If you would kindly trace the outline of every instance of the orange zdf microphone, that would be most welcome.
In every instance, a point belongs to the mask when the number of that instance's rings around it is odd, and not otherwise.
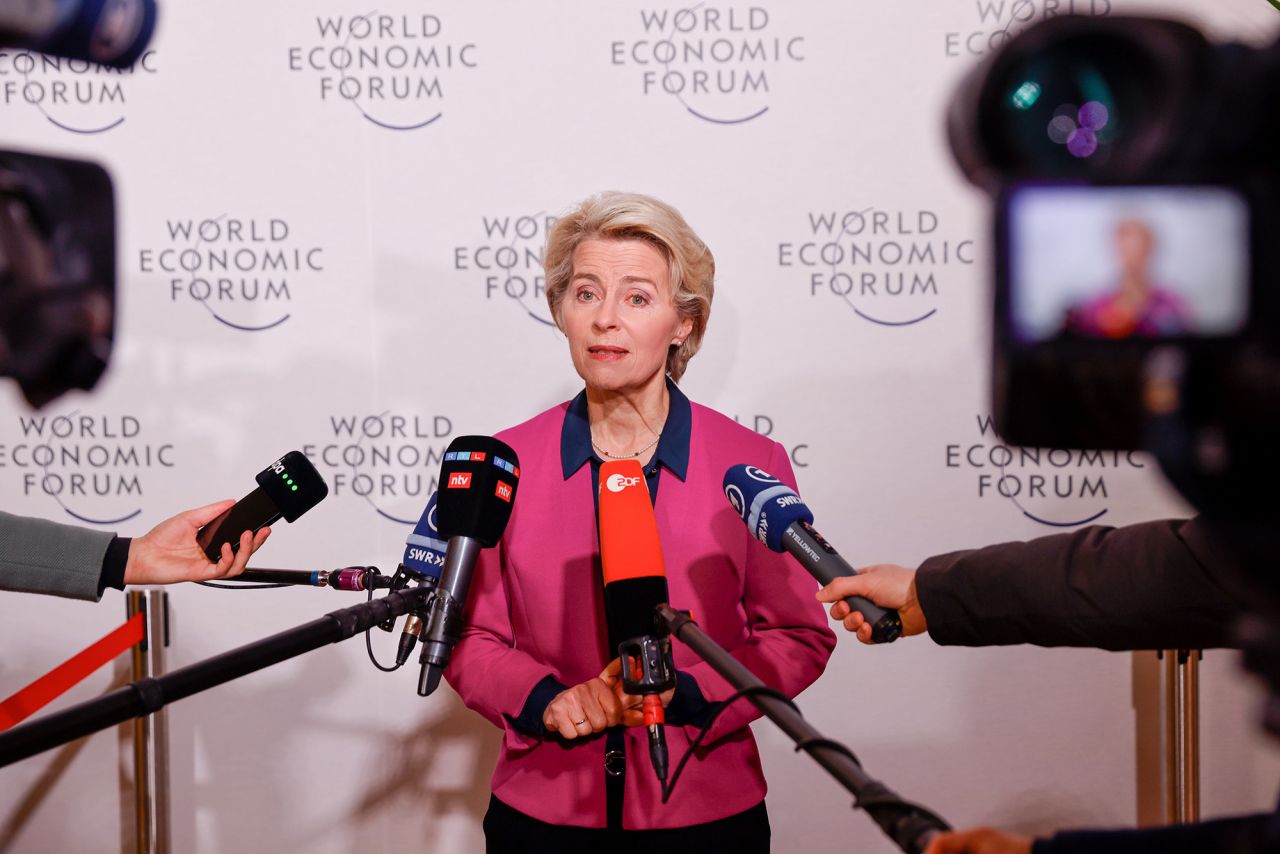
[[[656,607],[669,601],[665,569],[655,515],[641,465],[637,460],[605,461],[599,471],[598,522],[605,608],[611,648],[618,650],[624,689],[629,694],[643,696],[644,722],[649,734],[650,755],[659,780],[665,790],[668,754],[664,731],[664,710],[660,694],[675,687],[675,671],[668,628],[657,618]]]

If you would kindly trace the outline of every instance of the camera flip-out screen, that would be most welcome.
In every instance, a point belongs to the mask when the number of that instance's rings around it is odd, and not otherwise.
[[[1242,331],[1248,319],[1250,298],[1250,229],[1248,201],[1236,190],[1214,186],[1099,186],[1030,184],[1014,188],[1007,197],[1003,235],[1008,254],[1005,267],[1008,320],[1013,339],[1029,344],[1063,337],[1114,339],[1224,338]]]

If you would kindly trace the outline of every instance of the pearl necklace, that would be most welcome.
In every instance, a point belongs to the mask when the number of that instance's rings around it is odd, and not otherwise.
[[[655,437],[655,439],[647,445],[633,453],[620,455],[611,453],[595,443],[593,436],[591,442],[594,448],[606,457],[613,459],[629,459],[637,457],[656,445],[662,436],[660,431]]]

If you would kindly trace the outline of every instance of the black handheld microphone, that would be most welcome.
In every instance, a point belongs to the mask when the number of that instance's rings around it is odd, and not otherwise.
[[[436,689],[462,629],[462,614],[472,574],[481,549],[496,546],[510,519],[520,471],[515,452],[500,440],[485,436],[462,436],[451,442],[442,461],[436,510],[439,538],[448,542],[444,564],[422,635],[421,672],[418,689],[420,695],[427,696]]]
[[[121,68],[128,68],[142,56],[154,32],[157,12],[155,0],[29,0],[0,4],[0,46],[26,48],[46,54]]]
[[[327,484],[309,460],[295,449],[271,464],[255,477],[259,486],[226,511],[197,531],[197,541],[211,562],[216,563],[221,559],[221,548],[224,543],[230,543],[233,552],[238,551],[240,538],[245,530],[256,532],[282,518],[291,523],[324,499],[328,493]]]
[[[755,537],[775,552],[788,552],[815,578],[825,586],[838,578],[858,574],[812,526],[813,515],[797,494],[775,477],[754,466],[736,465],[726,471],[723,487],[727,499]],[[851,596],[844,601],[863,616],[872,627],[872,641],[889,644],[902,634],[901,618],[896,610],[884,609],[864,597]]]

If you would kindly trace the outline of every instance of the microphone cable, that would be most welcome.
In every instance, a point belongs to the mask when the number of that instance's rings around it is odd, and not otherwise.
[[[292,586],[296,586],[284,583],[257,583],[235,584],[227,584],[209,581],[197,581],[193,583],[203,586],[217,589],[230,590],[246,590],[271,589]]]
[[[386,672],[394,672],[400,668],[403,664],[396,664],[390,667],[381,664],[378,660],[373,650],[371,638],[372,625],[364,631],[367,654],[370,661],[379,671]],[[372,602],[374,591],[373,585],[370,585],[367,590],[368,594],[367,602]],[[382,575],[375,567],[373,570],[374,574]],[[393,592],[389,590],[388,593]]]

